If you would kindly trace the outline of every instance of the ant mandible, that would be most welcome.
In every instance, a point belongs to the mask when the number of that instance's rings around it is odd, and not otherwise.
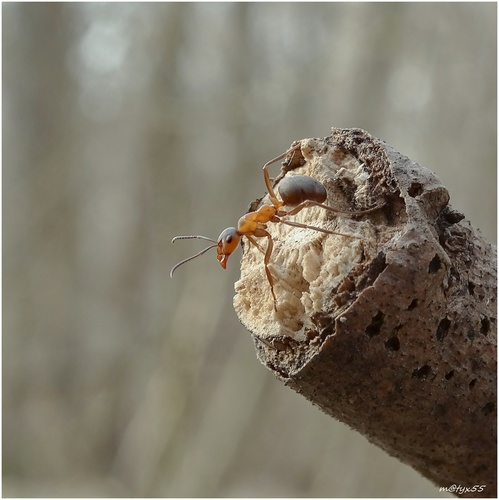
[[[236,228],[230,227],[222,231],[217,241],[202,235],[176,236],[172,239],[172,243],[180,239],[201,239],[213,242],[213,244],[194,255],[181,261],[172,268],[170,274],[171,278],[178,267],[202,255],[212,248],[217,247],[217,259],[225,270],[229,256],[236,250],[243,235],[264,254],[264,267],[269,282],[274,303],[274,310],[278,311],[276,305],[277,301],[274,289],[274,281],[268,266],[273,248],[273,240],[271,235],[267,230],[267,223],[282,223],[290,226],[310,229],[324,233],[356,238],[356,236],[344,234],[309,225],[281,219],[282,217],[295,215],[305,208],[313,206],[317,206],[327,210],[341,213],[342,211],[323,204],[327,197],[326,188],[318,181],[309,176],[301,175],[286,176],[278,183],[278,191],[282,201],[278,199],[273,189],[268,171],[268,166],[295,152],[301,146],[297,143],[284,153],[269,161],[263,167],[264,178],[271,204],[265,204],[256,210],[243,215],[239,220]],[[254,238],[267,238],[268,243],[265,252]],[[374,209],[357,212],[342,212],[352,214],[363,214]],[[285,206],[293,206],[292,210],[284,210]]]

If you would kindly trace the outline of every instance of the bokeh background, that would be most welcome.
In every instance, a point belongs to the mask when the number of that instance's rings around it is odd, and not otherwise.
[[[3,496],[24,496],[261,497],[447,496],[412,470],[393,459],[342,424],[331,419],[275,379],[256,359],[251,337],[239,323],[232,308],[233,284],[238,278],[238,252],[224,273],[212,252],[180,269],[172,281],[168,274],[173,264],[203,247],[202,241],[169,243],[174,234],[201,234],[216,238],[223,228],[235,224],[250,202],[265,192],[261,164],[285,150],[294,139],[329,136],[330,127],[361,127],[437,173],[450,190],[453,203],[493,242],[496,237],[496,3],[163,3],[55,3],[49,4],[3,3]]]

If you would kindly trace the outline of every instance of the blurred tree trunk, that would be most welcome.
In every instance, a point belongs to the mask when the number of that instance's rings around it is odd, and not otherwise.
[[[10,429],[4,436],[4,453],[15,455],[29,449],[30,460],[17,461],[24,475],[51,473],[54,469],[63,476],[74,451],[64,448],[69,443],[55,439],[55,433],[44,428],[47,422],[41,419],[37,427],[28,426],[26,409],[17,398],[22,394],[25,402],[45,405],[47,420],[53,424],[60,423],[65,414],[55,412],[56,401],[70,407],[75,403],[74,383],[77,340],[70,334],[75,305],[67,290],[73,287],[74,231],[74,200],[67,195],[70,187],[69,173],[65,166],[69,163],[76,136],[72,127],[70,102],[74,97],[74,85],[66,69],[66,54],[72,40],[67,17],[67,6],[61,3],[45,4],[27,4],[7,5],[17,22],[4,31],[4,64],[10,69],[4,73],[4,95],[8,95],[8,105],[12,120],[5,123],[3,144],[4,150],[4,205],[9,208],[4,211],[4,282],[9,284],[4,297],[4,347],[9,354],[3,361],[6,378],[17,382],[5,387],[4,423]],[[47,359],[52,371],[52,378],[38,377],[33,371],[41,359]],[[58,465],[50,464],[42,458],[47,448],[52,448]],[[67,428],[67,419],[60,428]]]

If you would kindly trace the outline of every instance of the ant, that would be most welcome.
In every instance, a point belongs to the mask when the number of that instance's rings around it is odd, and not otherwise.
[[[299,143],[289,148],[286,152],[267,162],[263,167],[264,178],[271,204],[265,204],[256,210],[245,214],[238,221],[237,228],[231,227],[224,229],[217,240],[200,235],[176,236],[172,239],[172,243],[180,239],[202,239],[214,243],[194,255],[181,261],[172,268],[170,274],[172,278],[176,269],[182,265],[202,255],[212,248],[217,247],[217,259],[225,270],[229,256],[236,250],[243,235],[264,254],[264,263],[266,275],[269,282],[274,303],[274,310],[278,311],[276,305],[277,301],[274,289],[274,280],[268,267],[273,248],[273,240],[271,235],[267,230],[267,223],[282,223],[290,226],[309,229],[328,234],[333,234],[353,238],[358,236],[344,234],[309,225],[281,219],[282,217],[295,215],[307,207],[316,206],[338,213],[361,214],[372,211],[380,207],[357,212],[345,212],[323,204],[327,197],[326,191],[323,185],[314,178],[304,175],[285,176],[278,184],[278,191],[282,201],[278,199],[271,184],[268,167],[272,164],[295,152],[300,147]],[[254,239],[266,237],[268,242],[265,252]],[[295,207],[290,210],[285,210],[287,206]]]

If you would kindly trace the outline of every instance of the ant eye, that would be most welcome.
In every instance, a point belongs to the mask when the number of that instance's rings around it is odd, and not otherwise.
[[[232,241],[233,237],[232,235],[228,235],[226,238],[226,242],[230,244]]]

